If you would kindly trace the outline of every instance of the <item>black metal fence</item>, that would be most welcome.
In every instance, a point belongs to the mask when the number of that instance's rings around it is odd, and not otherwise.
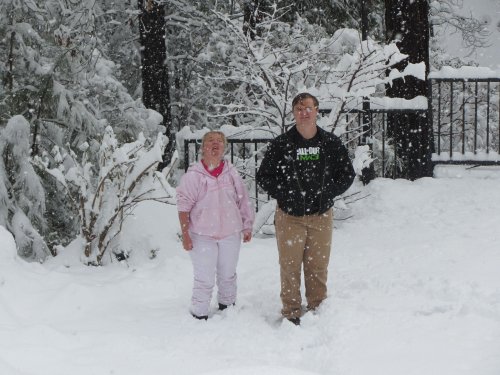
[[[352,151],[359,145],[368,145],[373,155],[375,175],[383,177],[398,176],[397,170],[401,167],[398,160],[398,151],[388,131],[388,119],[391,114],[416,113],[426,116],[432,125],[434,147],[433,164],[453,164],[500,165],[500,78],[467,79],[431,78],[428,82],[428,109],[377,109],[351,110],[342,114],[338,126],[343,126],[342,137],[344,142]],[[261,201],[267,201],[267,197],[261,197],[254,178],[267,144],[272,138],[245,139],[228,137],[230,159],[246,180],[257,208]],[[192,161],[199,159],[200,139],[185,139],[184,144],[184,165],[186,169]],[[325,115],[329,111],[321,110],[321,114]]]
[[[434,134],[435,153],[433,157],[434,164],[453,164],[500,165],[500,118],[499,114],[500,102],[500,78],[471,78],[467,79],[447,78],[431,78],[429,82],[431,95],[429,102],[429,107]]]
[[[389,130],[389,119],[391,115],[412,114],[416,113],[424,116],[428,116],[428,109],[369,109],[361,110],[355,109],[341,114],[340,124],[345,127],[345,132],[341,137],[345,145],[353,152],[357,146],[365,145],[369,146],[373,161],[373,166],[376,176],[381,177],[393,177],[399,175],[398,170],[401,166],[398,160],[398,146],[393,140]]]
[[[365,144],[369,146],[374,158],[373,165],[377,176],[390,177],[396,175],[397,161],[397,150],[388,135],[388,115],[398,113],[425,113],[427,110],[373,110],[369,111],[353,110],[343,113],[339,123],[344,129],[341,137],[344,143],[353,154],[357,146]],[[242,176],[250,193],[250,197],[255,203],[256,211],[260,205],[268,201],[269,197],[259,189],[255,181],[255,176],[268,144],[273,138],[232,138],[227,138],[229,148],[228,155],[232,164],[236,167]],[[200,159],[201,139],[184,139],[184,169],[186,170],[191,163]]]

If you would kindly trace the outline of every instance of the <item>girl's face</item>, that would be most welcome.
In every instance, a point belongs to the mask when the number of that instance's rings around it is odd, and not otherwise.
[[[216,133],[212,133],[207,135],[203,144],[202,151],[203,158],[217,159],[221,160],[224,154],[225,147],[223,138],[221,134]]]

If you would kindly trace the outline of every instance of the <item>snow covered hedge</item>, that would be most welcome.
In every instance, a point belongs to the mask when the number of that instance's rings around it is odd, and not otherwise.
[[[119,144],[111,127],[107,127],[98,154],[97,163],[92,163],[90,155],[87,155],[88,145],[81,145],[84,150],[81,160],[71,149],[62,149],[56,146],[52,151],[52,158],[57,161],[55,166],[50,167],[48,155],[42,158],[35,158],[36,165],[51,175],[57,180],[60,193],[69,196],[73,204],[73,209],[77,212],[81,238],[83,243],[82,256],[83,261],[88,264],[101,265],[105,255],[111,251],[118,257],[126,256],[120,247],[119,236],[125,219],[141,201],[152,200],[167,203],[172,193],[164,174],[156,170],[161,159],[166,138],[160,134],[152,145],[141,133],[135,142]],[[154,180],[159,180],[165,189],[157,189]]]

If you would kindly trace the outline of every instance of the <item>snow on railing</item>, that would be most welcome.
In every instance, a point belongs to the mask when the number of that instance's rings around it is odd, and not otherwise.
[[[455,68],[447,66],[443,66],[439,71],[430,72],[428,78],[432,80],[433,79],[496,79],[500,79],[500,71],[493,70],[487,67],[478,67],[464,66],[459,68]]]
[[[432,161],[436,163],[443,162],[448,162],[452,161],[460,164],[466,162],[476,162],[479,164],[496,164],[500,162],[500,155],[496,152],[490,152],[480,151],[476,153],[470,152],[460,153],[462,152],[452,152],[451,158],[449,153],[444,153],[438,154],[434,153],[432,156]]]

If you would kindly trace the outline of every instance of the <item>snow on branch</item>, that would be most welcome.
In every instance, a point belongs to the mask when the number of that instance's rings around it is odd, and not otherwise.
[[[351,105],[371,97],[383,96],[385,86],[394,80],[412,75],[420,79],[425,79],[425,64],[409,64],[403,73],[390,68],[406,58],[393,43],[383,46],[373,40],[361,41],[357,30],[341,29],[330,36],[301,18],[292,26],[280,21],[279,13],[269,14],[262,22],[260,34],[253,39],[244,33],[238,21],[213,11],[215,15],[224,26],[218,33],[213,34],[199,59],[206,66],[205,73],[200,73],[200,77],[211,89],[214,110],[207,117],[219,123],[219,127],[228,122],[242,126],[246,124],[255,124],[259,127],[279,127],[283,130],[293,123],[290,102],[297,93],[307,91],[317,96],[320,101],[320,108],[332,110],[328,120],[321,125],[335,131],[342,112]]]
[[[393,80],[411,75],[421,79],[425,76],[425,64],[411,64],[402,72],[396,72],[390,68],[405,59],[407,55],[401,54],[394,43],[382,46],[372,40],[360,41],[356,49],[351,53],[344,54],[338,63],[327,71],[317,87],[313,87],[306,89],[320,97],[320,107],[327,108],[331,110],[328,120],[323,122],[325,126],[336,132],[342,113],[350,109],[356,108],[364,101],[372,102],[378,97],[382,97],[385,92],[379,88],[384,88],[387,84],[391,84]],[[388,76],[387,71],[391,72]]]
[[[146,138],[141,134],[136,141],[119,145],[114,133],[111,127],[107,127],[100,147],[97,165],[92,165],[84,155],[81,161],[70,151],[54,150],[54,154],[59,154],[55,159],[61,161],[56,168],[49,168],[47,161],[40,158],[34,159],[38,166],[45,169],[51,175],[63,186],[77,208],[80,219],[80,234],[83,240],[83,259],[86,264],[101,265],[105,254],[111,250],[119,251],[119,236],[125,218],[130,215],[139,203],[148,200],[152,200],[164,203],[170,203],[173,193],[164,175],[156,170],[157,164],[162,161],[163,148],[165,147],[163,135],[159,134],[155,142],[150,146]],[[163,189],[158,189],[154,181],[158,179]]]

